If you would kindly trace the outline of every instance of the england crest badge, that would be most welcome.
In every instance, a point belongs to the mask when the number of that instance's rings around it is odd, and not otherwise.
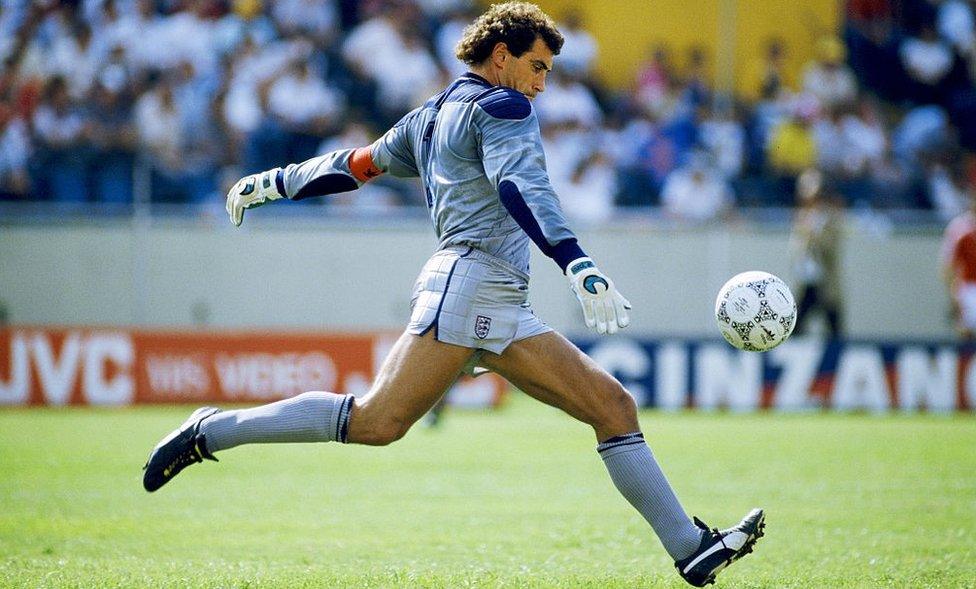
[[[489,332],[491,325],[491,318],[489,317],[478,315],[476,319],[475,330],[475,335],[481,339],[485,339]]]

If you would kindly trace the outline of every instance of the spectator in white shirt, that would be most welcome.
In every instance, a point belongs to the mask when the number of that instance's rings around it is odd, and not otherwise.
[[[588,128],[595,128],[602,123],[603,115],[593,94],[585,85],[575,79],[568,76],[557,69],[550,76],[547,83],[546,91],[537,96],[534,107],[538,110],[540,121],[544,124],[558,125],[573,124]]]
[[[572,76],[581,79],[588,79],[597,55],[598,47],[595,39],[583,26],[582,17],[578,9],[572,9],[567,12],[559,29],[565,40],[559,56],[559,68]]]
[[[179,111],[171,83],[164,77],[160,77],[149,90],[137,100],[135,108],[135,121],[138,140],[141,147],[150,156],[152,167],[176,175],[181,169],[181,154],[187,141],[186,136],[187,129],[183,125],[184,118]]]
[[[857,85],[855,77],[851,71],[845,64],[846,53],[843,44],[835,37],[831,36],[822,38],[817,46],[818,58],[807,65],[803,75],[803,90],[817,99],[822,107],[827,108],[848,104],[855,100],[857,92]]]
[[[877,166],[881,165],[888,147],[888,141],[886,131],[875,106],[870,99],[865,98],[861,100],[856,111],[850,112],[843,117],[841,123],[841,130],[848,153],[845,159],[845,167],[850,174],[860,176]]]
[[[954,56],[950,47],[939,38],[934,28],[927,24],[922,26],[919,36],[906,38],[902,44],[900,50],[901,59],[906,71],[911,78],[927,86],[936,86],[948,75],[953,66]]]
[[[962,55],[971,58],[976,57],[976,20],[971,3],[961,0],[945,0],[939,5],[936,24],[939,34],[947,41]]]
[[[741,174],[745,161],[746,135],[745,129],[737,117],[734,106],[729,105],[702,121],[700,129],[700,138],[702,143],[716,163],[717,168],[728,180]]]
[[[596,224],[609,219],[614,209],[613,201],[616,190],[616,172],[609,157],[602,149],[601,130],[586,129],[576,121],[569,121],[559,125],[545,124],[543,128],[547,168],[553,188],[559,196],[563,212],[575,222],[583,224]]]
[[[320,76],[313,74],[307,60],[299,59],[291,63],[286,73],[273,82],[269,88],[268,105],[270,113],[276,117],[286,129],[324,135],[334,127],[344,107],[342,95],[328,86]]]
[[[448,71],[449,76],[453,79],[466,72],[468,68],[466,64],[455,57],[455,49],[462,36],[464,28],[477,16],[465,11],[453,12],[449,19],[440,26],[436,33],[434,43],[438,59],[443,67]]]
[[[662,192],[662,204],[667,215],[677,220],[694,223],[704,223],[718,219],[728,214],[734,202],[734,198],[730,187],[718,172],[713,169],[701,158],[695,158],[689,166],[675,170],[667,177]]]
[[[88,202],[87,174],[88,154],[86,147],[89,129],[78,104],[71,99],[66,81],[60,77],[55,77],[48,83],[43,101],[34,113],[33,126],[40,153],[38,154],[41,188],[46,195],[58,202]]]
[[[817,167],[829,176],[836,177],[843,175],[845,168],[845,160],[849,151],[846,143],[841,124],[841,113],[839,108],[834,108],[829,110],[815,121],[812,128],[817,154]]]

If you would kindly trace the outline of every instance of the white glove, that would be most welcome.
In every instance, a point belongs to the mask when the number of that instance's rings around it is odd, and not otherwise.
[[[256,174],[249,175],[242,178],[231,188],[226,199],[226,209],[230,217],[231,222],[236,226],[241,226],[245,209],[258,207],[270,201],[286,198],[277,191],[275,179],[278,172],[282,168],[275,168],[270,170]]]
[[[570,262],[566,269],[566,275],[582,307],[586,326],[594,329],[600,334],[612,334],[629,325],[629,312],[631,305],[616,289],[612,280],[597,269],[590,257],[583,257]]]

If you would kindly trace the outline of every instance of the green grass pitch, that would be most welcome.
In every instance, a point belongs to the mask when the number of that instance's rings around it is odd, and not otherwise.
[[[388,448],[344,447],[338,444],[243,447],[220,454],[221,462],[194,466],[154,495],[142,491],[140,469],[151,446],[190,413],[186,406],[125,409],[9,409],[0,411],[0,587],[590,587],[685,587],[656,538],[612,487],[587,428],[518,394],[497,412],[449,412],[439,430],[416,428],[402,441]],[[752,588],[817,587],[976,587],[976,420],[972,416],[750,415],[643,412],[643,430],[689,512],[724,528],[755,505],[767,510],[767,532],[755,552],[719,576],[718,587]]]

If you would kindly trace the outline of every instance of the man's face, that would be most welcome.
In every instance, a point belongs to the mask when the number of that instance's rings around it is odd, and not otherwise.
[[[552,68],[554,56],[552,52],[541,38],[537,37],[530,49],[517,58],[509,53],[500,75],[501,84],[515,89],[521,92],[531,99],[545,90],[546,78],[547,74]]]

